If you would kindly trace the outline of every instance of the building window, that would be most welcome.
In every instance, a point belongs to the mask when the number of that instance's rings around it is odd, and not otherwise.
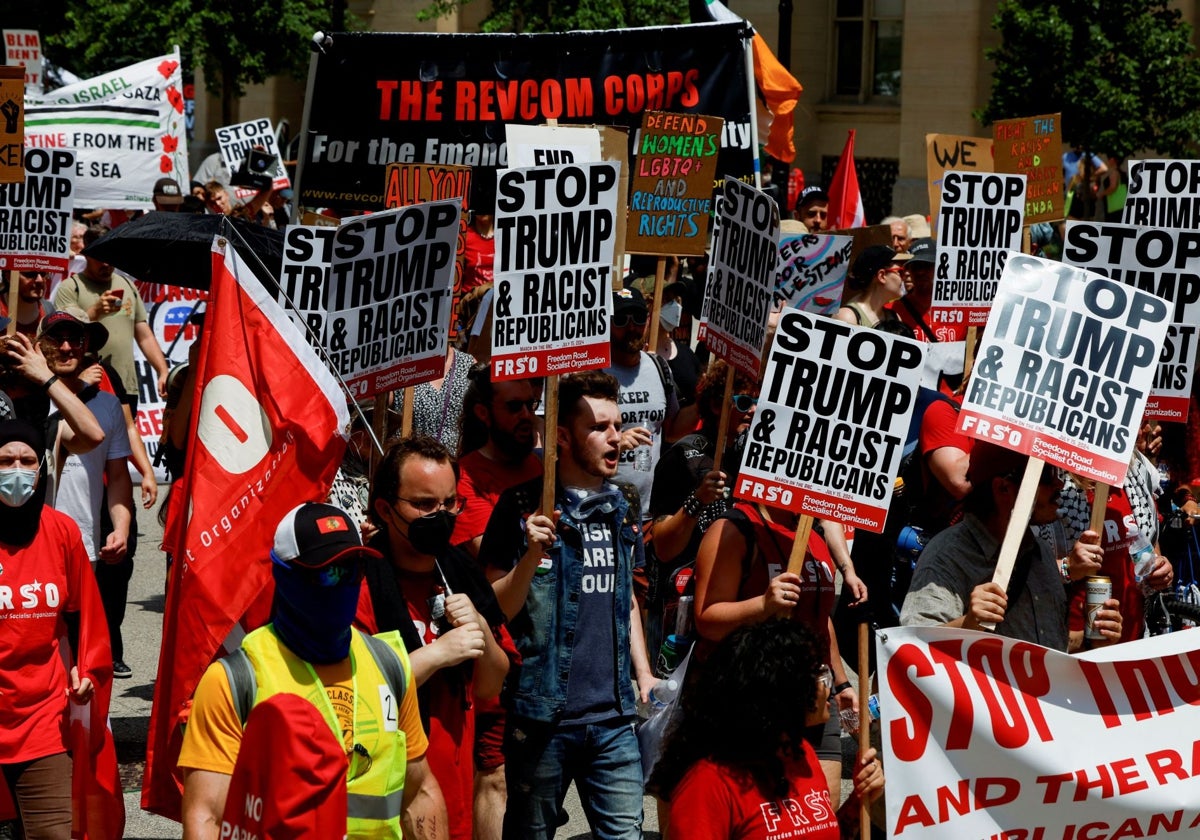
[[[866,102],[874,100],[899,100],[900,85],[904,0],[835,0],[834,91],[836,98]]]

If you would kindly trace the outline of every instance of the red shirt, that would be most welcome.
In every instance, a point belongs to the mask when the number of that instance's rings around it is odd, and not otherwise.
[[[1111,488],[1106,510],[1102,539],[1103,557],[1098,575],[1109,577],[1112,583],[1112,597],[1118,599],[1123,619],[1121,643],[1144,637],[1145,598],[1135,580],[1133,566],[1129,553],[1129,528],[1136,523],[1130,503],[1123,489],[1115,486]],[[1069,631],[1085,631],[1086,579],[1072,584],[1068,616]],[[1089,492],[1089,502],[1093,498]]]
[[[493,509],[503,491],[542,475],[542,462],[532,452],[516,467],[491,460],[477,450],[462,457],[459,462],[460,474],[457,491],[467,500],[466,506],[457,518],[451,541],[452,545],[459,545],[482,536]]]
[[[928,458],[935,450],[945,447],[954,447],[968,454],[972,451],[974,438],[957,432],[959,411],[945,399],[931,402],[922,417],[919,435],[919,445],[925,465],[922,472],[926,488],[926,497],[932,503],[931,519],[940,521],[945,525],[954,524],[962,518],[961,502],[953,498],[928,469]]]
[[[460,294],[465,294],[476,287],[493,282],[495,242],[494,237],[483,238],[473,227],[467,227],[464,255],[464,264],[461,282]]]
[[[839,840],[840,832],[825,778],[812,747],[803,741],[803,756],[797,759],[785,759],[784,766],[789,782],[787,796],[777,798],[765,794],[756,787],[750,775],[706,759],[700,761],[688,770],[671,796],[670,832],[672,840],[778,840],[802,838],[806,840]]]

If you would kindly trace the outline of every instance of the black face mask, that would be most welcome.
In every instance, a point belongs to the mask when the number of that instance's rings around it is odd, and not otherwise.
[[[414,549],[420,553],[436,557],[442,557],[449,548],[456,517],[446,510],[440,510],[433,513],[413,519],[408,524],[408,539]]]

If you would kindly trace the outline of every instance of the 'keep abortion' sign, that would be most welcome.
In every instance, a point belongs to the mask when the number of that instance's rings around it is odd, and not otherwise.
[[[768,359],[766,374],[735,489],[737,497],[882,532],[924,364],[923,343],[795,310],[783,312]]]
[[[1112,486],[1122,484],[1155,373],[1172,307],[1162,298],[1071,266],[1027,255],[1012,254],[1007,262],[959,416],[959,432],[1039,458],[1074,473]]]

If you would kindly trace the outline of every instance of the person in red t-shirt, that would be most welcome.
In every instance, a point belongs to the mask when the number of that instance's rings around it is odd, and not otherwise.
[[[932,401],[922,417],[918,443],[922,455],[926,494],[931,506],[928,518],[935,531],[939,531],[959,521],[962,517],[962,501],[970,491],[972,486],[967,474],[974,438],[957,432],[959,403],[947,398]]]
[[[466,230],[464,264],[459,295],[464,295],[476,287],[492,283],[494,275],[494,255],[495,251],[494,230],[494,217],[490,212],[484,213],[477,210],[473,215]]]
[[[670,833],[672,840],[773,840],[780,838],[835,840],[856,830],[862,800],[875,801],[883,793],[884,777],[873,748],[859,756],[852,794],[836,814],[826,779],[805,736],[806,728],[821,727],[829,714],[828,701],[834,676],[824,662],[825,646],[804,626],[792,621],[777,620],[743,626],[726,637],[710,656],[697,682],[685,689],[680,716],[666,740],[664,752],[651,777],[648,788],[671,804]]]

